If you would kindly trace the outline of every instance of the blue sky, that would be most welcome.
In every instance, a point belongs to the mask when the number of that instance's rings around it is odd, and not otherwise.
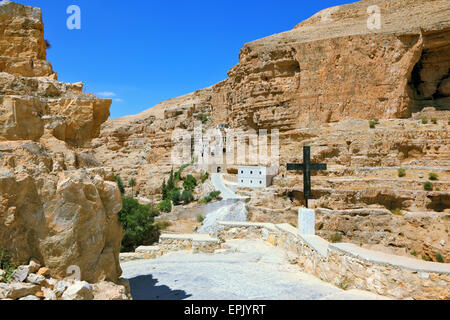
[[[111,111],[112,118],[139,113],[167,99],[189,93],[212,85],[226,78],[228,70],[238,63],[238,54],[245,43],[267,36],[292,29],[297,24],[324,8],[354,2],[349,0],[316,0],[312,1],[270,0],[250,0],[168,1],[140,0],[136,1],[102,0],[14,0],[17,2],[42,8],[45,27],[45,37],[52,45],[47,57],[57,73],[60,81],[69,82],[84,81],[86,91],[114,99]],[[81,7],[81,30],[70,30],[66,27],[67,7],[73,4]]]

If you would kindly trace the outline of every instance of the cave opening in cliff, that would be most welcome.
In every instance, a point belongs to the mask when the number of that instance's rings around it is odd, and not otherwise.
[[[415,65],[412,71],[408,85],[409,87],[409,94],[411,101],[410,109],[411,113],[418,112],[427,107],[433,107],[437,110],[450,110],[450,57],[447,52],[450,52],[450,45],[430,48],[423,50],[422,54],[419,60]]]

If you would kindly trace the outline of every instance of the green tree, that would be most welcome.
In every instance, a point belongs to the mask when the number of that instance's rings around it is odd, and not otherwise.
[[[130,188],[131,186],[132,192],[133,197],[134,195],[134,188],[137,184],[135,179],[130,179],[128,184],[129,186]]]
[[[167,195],[168,191],[167,193],[168,190],[167,189],[166,180],[164,180],[161,188],[162,196],[162,200],[166,200],[167,199]]]
[[[172,167],[170,174],[169,179],[167,183],[167,188],[168,192],[169,192],[174,189],[175,185],[174,180],[174,172]]]
[[[114,176],[114,178],[118,185],[120,191],[122,195],[125,193],[125,190],[123,182],[121,178],[119,177],[121,176]]]
[[[163,212],[170,213],[172,210],[172,203],[170,199],[166,199],[162,201],[158,204],[158,210],[162,211]]]
[[[177,188],[175,188],[170,191],[169,191],[168,195],[168,199],[172,201],[173,205],[179,205],[181,201],[181,193],[179,189]]]
[[[189,190],[184,190],[182,194],[181,195],[181,202],[182,200],[184,204],[188,204],[194,201],[194,197],[191,191]]]
[[[119,220],[123,227],[122,252],[130,252],[135,250],[138,246],[145,245],[151,245],[159,240],[159,231],[158,227],[154,225],[154,217],[160,213],[157,210],[149,205],[142,205],[135,199],[131,197],[122,197],[123,208],[119,213]]]
[[[192,192],[195,188],[197,185],[197,181],[191,174],[187,175],[185,179],[184,178],[183,187],[184,189]]]

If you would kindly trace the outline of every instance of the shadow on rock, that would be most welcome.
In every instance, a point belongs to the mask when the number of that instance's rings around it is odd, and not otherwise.
[[[134,300],[183,300],[188,298],[193,295],[188,295],[185,291],[181,290],[171,290],[167,285],[156,286],[158,280],[154,279],[152,275],[146,275],[129,279],[131,294]]]

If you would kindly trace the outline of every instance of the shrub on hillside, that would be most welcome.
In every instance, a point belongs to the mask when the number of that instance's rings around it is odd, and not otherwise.
[[[426,181],[424,184],[424,190],[429,191],[433,191],[433,186],[431,182],[430,181]]]
[[[429,179],[433,181],[434,181],[438,180],[439,176],[438,178],[438,174],[434,173],[429,173]]]
[[[2,248],[0,250],[0,270],[3,270],[5,273],[2,275],[0,275],[0,283],[3,282],[10,282],[12,278],[13,273],[17,266],[15,264],[12,256],[6,249]]]
[[[437,262],[442,263],[444,263],[444,259],[442,255],[440,253],[436,253],[435,255]]]
[[[331,242],[333,243],[337,243],[342,241],[342,235],[338,232],[334,233],[331,237]]]
[[[189,190],[184,190],[182,194],[181,195],[181,200],[184,204],[188,204],[194,201],[194,197],[191,191]]]
[[[370,120],[369,123],[370,128],[373,129],[375,128],[376,124],[374,120]]]
[[[423,117],[422,120],[422,124],[428,124],[428,118],[427,117]]]
[[[123,182],[121,178],[119,177],[121,176],[114,176],[114,178],[118,185],[120,191],[122,195],[125,193],[125,190]]]
[[[405,177],[406,175],[406,170],[402,168],[398,169],[398,176],[401,177]]]
[[[197,185],[197,181],[191,174],[187,175],[185,179],[184,178],[183,187],[184,189],[190,191],[194,191],[194,190]]]
[[[138,246],[145,245],[151,245],[159,240],[159,231],[158,227],[154,225],[154,217],[160,213],[149,205],[142,205],[135,199],[131,197],[122,197],[123,208],[119,213],[119,220],[123,227],[122,252],[130,252],[135,250]]]
[[[170,225],[171,227],[171,222],[169,221],[157,221],[156,223],[155,221],[155,226],[159,228],[159,230],[166,230]]]
[[[181,204],[181,193],[179,189],[177,188],[176,188],[168,192],[167,200],[171,200],[174,206]]]
[[[167,199],[166,199],[162,201],[158,204],[158,210],[162,212],[170,213],[172,210],[172,204],[171,200]]]
[[[209,195],[202,199],[201,202],[201,203],[205,204],[210,202],[214,200],[221,200],[220,196],[221,192],[219,191],[214,191],[210,193],[209,194]]]
[[[208,172],[204,172],[204,174],[203,172],[200,178],[202,184],[206,182],[205,181],[209,178],[209,174]]]

